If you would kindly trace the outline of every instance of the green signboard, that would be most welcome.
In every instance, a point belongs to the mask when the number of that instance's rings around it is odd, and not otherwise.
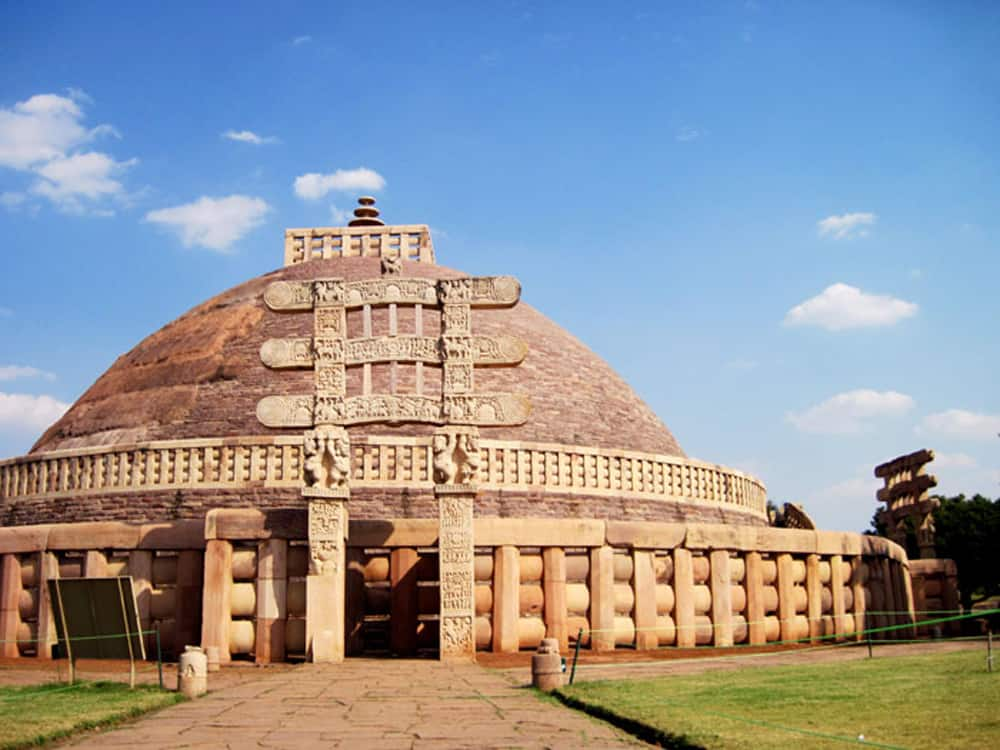
[[[146,657],[131,577],[109,577],[105,578],[49,579],[48,584],[53,616],[57,629],[59,655],[68,657],[72,660],[83,658],[96,659],[127,659],[133,662]]]

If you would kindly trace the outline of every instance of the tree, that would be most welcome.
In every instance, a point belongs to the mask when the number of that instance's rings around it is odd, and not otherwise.
[[[963,608],[969,609],[976,602],[1000,594],[1000,498],[993,501],[978,494],[968,500],[962,495],[948,498],[940,496],[941,506],[934,512],[936,550],[938,557],[952,559],[957,563]]]

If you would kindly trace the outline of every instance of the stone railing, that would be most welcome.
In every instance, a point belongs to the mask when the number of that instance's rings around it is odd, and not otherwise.
[[[300,487],[302,479],[302,445],[299,436],[261,437],[167,441],[101,448],[56,451],[0,461],[0,498],[63,497],[124,492],[184,489],[238,489],[244,487]],[[516,490],[649,500],[665,500],[727,507],[766,518],[766,489],[759,480],[735,470],[686,458],[585,447],[482,439],[479,486],[486,490]],[[433,487],[430,437],[369,436],[352,441],[352,485],[356,487],[405,487],[429,489]]]
[[[393,226],[369,226],[285,229],[285,267],[310,261],[342,257],[398,257],[404,260],[431,263],[435,262],[434,250],[429,229],[427,225],[397,225]]]
[[[904,549],[885,539],[852,533],[711,524],[604,521],[597,519],[475,518],[475,629],[478,649],[509,652],[536,648],[543,637],[557,637],[564,651],[582,634],[582,643],[596,650],[776,644],[780,641],[864,640],[866,629],[899,626],[873,637],[911,637],[915,601],[931,609],[948,605],[929,575],[955,577],[954,564],[928,568],[929,561],[908,561]],[[213,509],[203,519],[150,524],[80,523],[0,528],[0,657],[49,656],[56,634],[46,590],[47,579],[131,575],[143,629],[159,628],[164,643],[178,651],[205,632],[221,633],[222,658],[250,656],[264,662],[305,655],[308,559],[306,510]],[[436,599],[418,593],[438,586],[438,519],[351,520],[347,540],[347,589],[348,653],[363,653],[366,635],[385,628],[392,651],[438,647]],[[206,592],[222,587],[228,595],[214,598]]]

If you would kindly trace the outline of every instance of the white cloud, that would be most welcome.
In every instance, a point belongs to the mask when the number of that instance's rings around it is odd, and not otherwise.
[[[788,311],[784,319],[784,325],[816,325],[832,331],[866,327],[890,326],[917,313],[919,305],[886,295],[871,294],[844,283],[835,283],[816,296],[806,300]]]
[[[175,232],[185,246],[200,246],[210,249],[224,252],[235,242],[261,224],[271,208],[262,198],[240,195],[232,195],[224,198],[202,197],[190,203],[152,211],[146,214],[145,221],[159,224]]]
[[[870,389],[858,389],[836,395],[799,413],[788,412],[785,419],[802,432],[834,435],[853,434],[869,430],[871,420],[886,417],[898,417],[911,410],[916,403],[910,396],[893,391],[880,392]]]
[[[270,144],[279,142],[279,138],[272,136],[261,136],[251,131],[247,130],[237,131],[231,129],[223,132],[221,136],[230,140],[258,145]]]
[[[312,41],[312,37],[309,35],[301,35],[293,38],[292,43],[295,47],[296,46],[307,43]]]
[[[837,240],[867,235],[867,230],[863,227],[875,225],[878,215],[868,212],[858,212],[839,215],[832,215],[819,221],[817,225],[820,236],[830,236]]]
[[[46,428],[64,414],[70,405],[47,395],[12,394],[0,392],[0,428],[10,428],[23,431],[40,431]]]
[[[294,186],[295,193],[303,199],[314,200],[320,199],[332,191],[350,191],[354,190],[377,191],[382,190],[386,184],[384,178],[373,170],[363,167],[350,170],[337,170],[330,174],[310,173],[299,176],[295,179]]]
[[[40,94],[15,104],[13,109],[0,109],[0,166],[23,170],[33,165],[62,155],[68,150],[88,140],[91,135],[81,123],[83,113],[73,99],[51,94]]]
[[[55,380],[55,374],[29,366],[7,365],[0,365],[0,381],[12,380],[18,378],[23,378],[40,377],[50,381]]]
[[[946,437],[970,440],[994,440],[1000,432],[1000,415],[983,414],[960,409],[950,409],[945,411],[936,413],[926,416],[916,430],[918,434],[935,437]]]
[[[109,155],[98,151],[80,152],[81,147],[98,137],[107,135],[121,137],[111,125],[99,125],[93,128],[85,128],[83,111],[80,105],[92,101],[84,92],[71,88],[69,97],[52,94],[40,94],[18,103],[11,109],[0,109],[0,166],[34,174],[38,178],[30,189],[30,193],[50,199],[60,210],[75,213],[110,214],[109,210],[100,206],[100,202],[109,198],[121,199],[125,190],[117,177],[138,161],[118,161]],[[9,210],[25,203],[26,195],[20,192],[3,193],[2,205]]]
[[[86,210],[86,206],[80,199],[98,201],[106,197],[124,197],[124,186],[115,177],[137,163],[136,158],[123,162],[118,162],[108,155],[100,152],[87,152],[54,159],[36,168],[35,172],[42,178],[32,186],[31,192],[48,198],[60,208],[70,213],[80,213]]]

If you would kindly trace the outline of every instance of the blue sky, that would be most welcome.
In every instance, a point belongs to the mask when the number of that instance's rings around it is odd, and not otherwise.
[[[774,501],[798,500],[826,528],[864,529],[875,509],[873,464],[921,447],[934,448],[941,492],[1000,494],[1000,395],[997,391],[1000,247],[1000,7],[992,3],[780,3],[760,2],[653,4],[476,4],[242,3],[206,11],[200,4],[5,5],[0,14],[0,456],[17,455],[122,352],[212,294],[281,265],[284,227],[335,224],[360,193],[374,192],[389,223],[430,223],[440,262],[473,273],[513,273],[522,280],[524,297],[608,359],[670,426],[689,455],[749,470],[764,480]]]

